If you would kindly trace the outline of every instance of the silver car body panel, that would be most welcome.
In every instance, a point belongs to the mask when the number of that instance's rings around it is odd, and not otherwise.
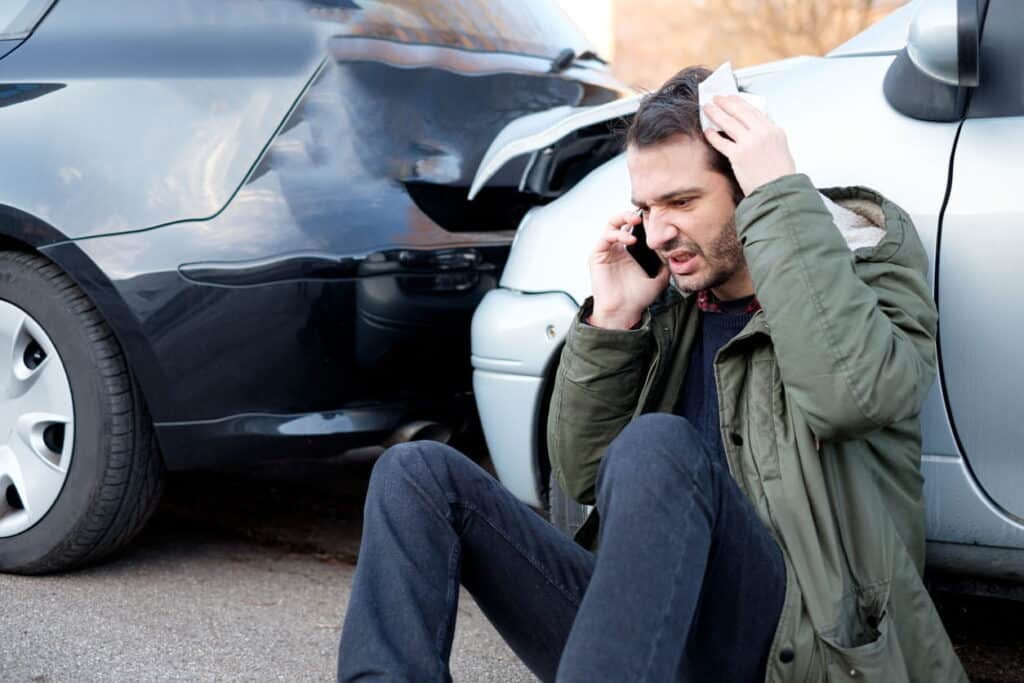
[[[610,216],[629,208],[630,185],[624,156],[620,155],[596,169],[586,177],[569,193],[544,206],[531,209],[518,231],[500,282],[500,286],[526,292],[564,291],[580,304],[591,292],[587,255]]]
[[[546,376],[578,307],[572,299],[560,292],[527,294],[506,289],[495,289],[487,294],[477,308],[472,325],[472,363],[474,368],[473,385],[478,404],[489,408],[481,411],[481,419],[492,461],[501,481],[517,497],[534,506],[541,506],[538,491],[541,481],[537,452],[539,435],[538,426],[543,412],[540,402],[545,395]]]
[[[1018,117],[967,120],[962,129],[955,160],[952,190],[944,219],[939,270],[940,343],[943,369],[952,420],[965,454],[982,487],[1007,511],[1024,521],[1024,499],[1021,495],[1024,422],[1019,418],[1020,407],[1012,398],[1020,395],[1020,383],[1024,373],[1024,357],[1019,349],[1024,325],[1016,314],[1017,297],[1024,280],[1020,266],[1022,215],[1019,187],[1021,160],[1024,156],[1024,118]],[[1000,324],[994,324],[993,315],[1001,317]]]
[[[468,197],[472,200],[491,177],[514,158],[547,147],[574,131],[596,123],[603,122],[635,112],[641,98],[637,96],[625,98],[602,105],[586,107],[563,106],[522,117],[511,122],[496,136],[484,156],[471,185]]]
[[[922,408],[925,489],[928,502],[929,560],[934,567],[1014,578],[1024,546],[1024,525],[1016,516],[1024,513],[1019,494],[1020,468],[1015,463],[1017,444],[1024,442],[1024,427],[1010,415],[1008,402],[994,403],[991,395],[1015,396],[1013,381],[1024,374],[1024,364],[984,366],[986,358],[1022,358],[1010,349],[1019,327],[1011,314],[1006,331],[978,346],[979,316],[987,309],[1014,311],[1009,282],[1020,281],[1012,267],[1017,253],[997,246],[1011,241],[1011,217],[1021,212],[1009,202],[1014,166],[1024,154],[1024,141],[1009,132],[1020,120],[1004,119],[1001,127],[993,121],[970,121],[964,127],[956,169],[991,168],[994,173],[958,173],[943,230],[941,276],[942,353],[953,414],[972,427],[959,433],[969,456],[976,447],[979,457],[969,462],[962,457],[948,417],[943,386],[936,381]],[[895,53],[905,45],[908,25],[919,2],[911,4],[832,53],[833,57],[804,59],[787,69],[770,69],[746,75],[745,89],[769,97],[768,113],[785,128],[798,169],[811,177],[818,186],[863,185],[877,190],[909,211],[928,253],[933,287],[939,224],[958,124],[916,121],[898,113],[883,99],[882,82]],[[623,155],[596,168],[567,194],[529,213],[519,229],[500,284],[524,305],[505,309],[510,317],[544,318],[525,309],[536,300],[527,293],[562,293],[577,306],[590,292],[587,255],[609,217],[629,207],[629,179]],[[523,491],[530,481],[536,482],[545,410],[538,404],[551,377],[528,375],[537,394],[512,406],[511,391],[490,390],[476,397],[498,475],[524,500],[537,505],[537,489]],[[544,365],[536,359],[546,351],[553,368],[558,349],[526,327],[512,328],[482,319],[474,325],[473,354],[499,341],[508,358],[534,370]],[[501,386],[502,369],[493,364],[484,369],[473,356],[478,375],[491,387]],[[507,307],[501,288],[485,297],[478,316],[489,306]],[[976,274],[991,271],[992,277],[981,283]],[[990,496],[976,477],[993,492]]]
[[[1024,525],[1006,516],[1002,509],[995,505],[978,485],[963,458],[925,455],[922,464],[925,481],[925,496],[927,503],[928,564],[934,568],[980,574],[995,578],[1024,580]]]

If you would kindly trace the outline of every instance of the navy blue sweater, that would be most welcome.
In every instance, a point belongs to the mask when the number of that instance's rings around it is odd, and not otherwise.
[[[753,297],[731,302],[721,302],[722,312],[700,312],[700,332],[691,351],[684,382],[674,412],[684,417],[697,429],[712,452],[717,454],[725,463],[725,452],[719,428],[719,412],[713,364],[716,353],[746,326],[753,314],[744,310]]]

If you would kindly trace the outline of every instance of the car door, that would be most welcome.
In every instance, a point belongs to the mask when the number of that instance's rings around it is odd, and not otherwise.
[[[981,83],[973,95],[959,137],[952,166],[951,188],[941,228],[937,266],[942,381],[955,436],[975,478],[991,502],[1019,521],[1024,520],[1024,467],[1024,415],[1018,402],[1024,377],[1024,353],[1020,351],[1024,327],[1017,299],[1024,287],[1024,210],[1020,189],[1024,174],[1024,86],[1020,74],[1024,68],[1024,45],[1019,38],[1024,29],[1024,18],[1014,0],[991,0],[981,40]]]

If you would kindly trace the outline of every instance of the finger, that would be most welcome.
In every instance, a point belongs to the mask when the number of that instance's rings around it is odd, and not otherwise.
[[[620,229],[627,228],[634,226],[640,222],[640,217],[638,213],[635,211],[624,212],[615,216],[609,221],[608,226],[610,228]]]
[[[741,133],[749,127],[731,113],[732,108],[728,103],[728,97],[717,96],[719,97],[713,97],[711,101],[705,104],[705,113],[726,132],[731,136],[735,133]],[[730,106],[730,110],[726,110],[726,106]]]
[[[751,129],[758,125],[763,124],[766,119],[762,112],[738,95],[732,95],[728,96],[718,96],[712,99],[714,104],[741,123],[747,128]]]
[[[599,248],[607,249],[617,244],[628,245],[635,243],[637,238],[631,233],[621,228],[614,228],[610,227],[602,233],[599,243]]]
[[[736,143],[724,136],[720,131],[709,128],[704,131],[708,143],[715,149],[727,157],[732,153],[735,147]]]
[[[740,140],[749,129],[733,116],[712,102],[704,106],[705,115],[734,140]]]

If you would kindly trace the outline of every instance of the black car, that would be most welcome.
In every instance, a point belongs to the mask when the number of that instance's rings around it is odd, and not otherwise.
[[[472,411],[469,324],[475,304],[496,284],[518,222],[529,208],[557,193],[518,191],[526,159],[511,163],[470,202],[466,192],[487,147],[508,122],[533,112],[606,103],[626,94],[560,11],[541,1],[436,2],[335,0],[300,4],[252,0],[8,0],[0,8],[0,363],[4,370],[0,451],[0,570],[37,574],[93,561],[124,545],[142,527],[159,497],[163,471],[296,456],[329,455],[380,441],[412,421],[455,424]],[[583,153],[551,170],[548,186],[572,181],[604,159]]]

